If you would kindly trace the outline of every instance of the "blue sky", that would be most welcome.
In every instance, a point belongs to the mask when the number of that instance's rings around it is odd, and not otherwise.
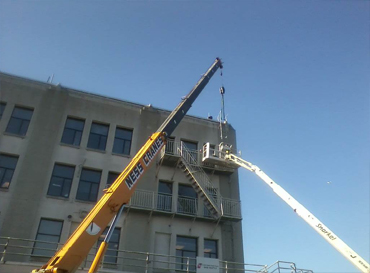
[[[345,1],[94,1],[11,1],[1,0],[0,5],[0,71],[43,81],[54,73],[54,82],[65,86],[171,110],[192,87],[217,56],[224,60],[224,75],[214,77],[188,113],[205,118],[209,114],[216,116],[220,110],[219,86],[225,84],[225,107],[228,120],[237,131],[238,146],[243,158],[256,164],[291,194],[359,254],[369,262],[370,258],[369,229],[370,208],[369,201],[369,74],[370,70],[369,45],[370,2],[358,0]],[[330,272],[339,273],[359,272],[348,261],[314,231],[253,174],[241,169],[239,173],[243,208],[244,254],[246,263],[271,264],[277,260],[294,261],[298,267],[311,269],[318,273]]]

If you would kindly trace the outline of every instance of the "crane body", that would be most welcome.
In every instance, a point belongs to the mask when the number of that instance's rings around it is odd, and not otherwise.
[[[295,213],[299,216],[340,253],[363,273],[370,273],[370,267],[368,262],[367,262],[344,242],[333,232],[285,190],[266,174],[257,166],[231,153],[231,146],[224,143],[219,144],[219,150],[215,150],[211,151],[209,142],[203,146],[203,161],[210,162],[217,164],[224,164],[230,167],[242,167],[254,173],[264,182],[286,203],[292,208]]]
[[[36,273],[72,273],[76,271],[105,229],[121,209],[122,211],[122,206],[128,203],[135,191],[138,182],[145,174],[156,156],[166,143],[166,140],[176,128],[188,111],[196,99],[218,68],[222,68],[222,61],[217,57],[214,62],[189,93],[171,113],[157,131],[153,133],[112,185],[106,190],[104,194],[58,252],[44,265],[40,269],[36,269],[31,272]],[[99,263],[107,247],[107,243],[103,242],[103,247],[99,249],[97,257],[92,266],[95,267],[88,272],[94,272],[98,269]]]

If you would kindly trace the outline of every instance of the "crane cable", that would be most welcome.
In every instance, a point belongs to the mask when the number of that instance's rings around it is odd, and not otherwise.
[[[223,73],[222,68],[220,74],[221,78],[221,86],[219,90],[221,95],[221,110],[218,119],[220,124],[219,125],[220,131],[220,135],[221,141],[224,137],[223,126],[227,123],[226,117],[225,110],[224,98],[225,90],[223,82]],[[225,126],[225,131],[227,131],[226,128]],[[227,134],[225,137],[226,138],[227,138]]]

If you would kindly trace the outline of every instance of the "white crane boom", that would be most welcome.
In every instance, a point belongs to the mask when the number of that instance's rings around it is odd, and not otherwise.
[[[254,173],[259,177],[282,199],[307,223],[330,244],[348,260],[363,273],[370,273],[370,265],[359,255],[345,243],[316,217],[301,204],[257,166],[231,153],[231,146],[222,142],[219,146],[219,150],[212,149],[210,143],[206,143],[203,148],[203,161],[213,163],[217,165],[225,165],[231,167],[242,167]]]
[[[368,263],[359,255],[345,243],[316,217],[286,191],[267,175],[257,166],[238,157],[233,154],[226,153],[225,159],[231,161],[244,168],[254,173],[259,177],[282,199],[306,222],[319,234],[330,244],[346,258],[363,273],[370,273],[370,267]]]

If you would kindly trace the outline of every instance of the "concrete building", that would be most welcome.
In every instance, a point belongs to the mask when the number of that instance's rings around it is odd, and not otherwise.
[[[161,124],[170,112],[164,110],[76,90],[1,73],[0,78],[0,252],[1,257],[0,272],[26,272],[31,268],[37,268],[53,255],[59,243],[64,243],[101,196],[107,185],[111,184],[149,137]],[[219,123],[215,121],[186,115],[150,169],[141,180],[134,195],[119,221],[102,267],[127,272],[154,272],[195,271],[195,257],[218,258],[222,267],[229,263],[229,268],[233,267],[231,262],[243,263],[243,251],[238,174],[236,170],[209,164],[203,164],[201,158],[201,148],[207,142],[217,146],[220,142]],[[194,165],[199,166],[207,174],[216,190],[214,194],[223,209],[222,217],[215,220],[178,165],[181,160],[177,149],[182,144],[192,151]],[[228,143],[236,146],[235,130],[227,124]],[[93,257],[89,257],[82,267],[87,269]]]

